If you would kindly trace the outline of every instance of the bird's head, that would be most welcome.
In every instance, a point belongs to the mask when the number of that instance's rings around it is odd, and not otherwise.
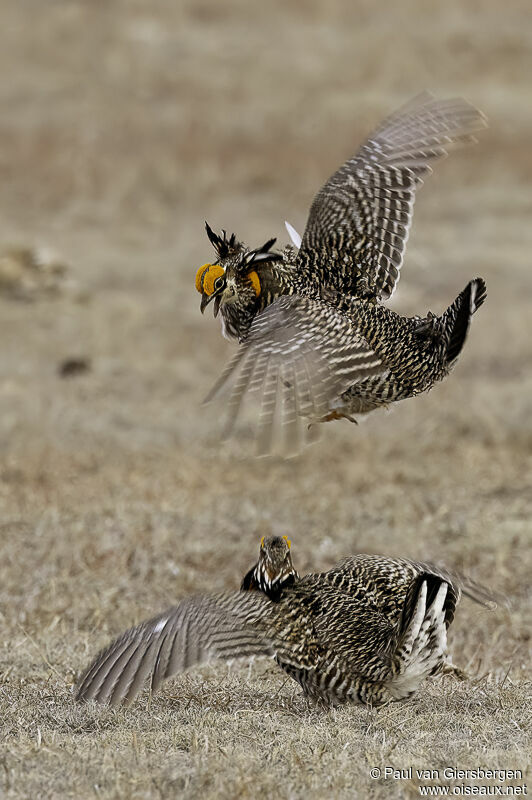
[[[214,317],[226,305],[242,305],[247,307],[251,303],[255,303],[260,296],[262,288],[260,272],[263,265],[267,262],[282,260],[282,254],[270,251],[276,240],[272,238],[259,248],[251,250],[237,240],[234,233],[228,238],[226,231],[222,231],[222,236],[217,235],[206,222],[206,231],[216,253],[216,262],[203,264],[197,272],[195,284],[198,292],[202,295],[200,309],[202,313],[210,302],[214,300]]]
[[[266,594],[271,600],[279,601],[282,590],[294,584],[299,577],[292,563],[291,550],[291,542],[286,536],[280,537],[262,537],[260,544],[258,563],[245,575],[240,590],[259,590]]]

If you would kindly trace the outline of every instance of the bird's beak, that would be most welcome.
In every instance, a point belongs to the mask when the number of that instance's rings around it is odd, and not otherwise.
[[[214,295],[207,295],[206,293],[202,293],[202,296],[200,306],[200,310],[202,314],[203,314],[206,307],[211,301],[213,299]]]
[[[213,295],[215,294],[208,295],[205,293],[203,293],[200,305],[200,310],[202,314],[209,303],[214,299],[214,318],[218,315],[219,310],[221,301],[221,294]]]

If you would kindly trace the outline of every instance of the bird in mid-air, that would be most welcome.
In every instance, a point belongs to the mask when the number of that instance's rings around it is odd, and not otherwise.
[[[77,684],[77,698],[116,705],[131,702],[149,679],[152,692],[157,690],[163,680],[212,659],[233,659],[268,655],[301,686],[307,697],[329,704],[353,702],[376,706],[410,697],[430,675],[447,673],[465,677],[452,663],[447,652],[447,633],[462,593],[487,607],[495,605],[493,595],[475,582],[441,568],[405,559],[360,554],[348,558],[327,572],[299,576],[292,563],[290,543],[286,536],[261,539],[258,561],[245,576],[239,591],[190,597],[157,616],[125,632],[96,657]]]
[[[354,417],[428,390],[450,372],[464,344],[471,318],[487,296],[483,278],[472,279],[443,313],[410,318],[399,315],[382,304],[391,297],[397,285],[411,222],[416,191],[431,170],[431,165],[454,147],[474,141],[474,133],[486,125],[483,114],[463,99],[437,100],[425,92],[382,122],[352,158],[342,164],[315,196],[302,238],[287,224],[294,246],[287,246],[282,253],[273,250],[274,238],[254,250],[223,231],[220,236],[205,224],[216,254],[215,261],[198,268],[195,287],[201,294],[201,312],[212,301],[215,317],[219,312],[224,335],[241,345],[206,400],[219,399],[227,390],[225,436],[231,434],[246,392],[256,390],[262,395],[257,431],[259,453],[269,453],[276,438],[281,440],[284,452],[298,452],[302,437],[313,439],[318,427],[310,423]]]

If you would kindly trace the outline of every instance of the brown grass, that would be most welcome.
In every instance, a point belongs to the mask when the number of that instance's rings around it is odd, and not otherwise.
[[[0,297],[0,499],[1,717],[0,791],[6,798],[157,797],[418,797],[417,782],[369,779],[370,767],[529,767],[530,679],[529,639],[532,484],[531,267],[531,34],[527,3],[461,3],[279,2],[268,4],[196,2],[24,2],[3,3],[0,54],[0,239],[4,244],[48,245],[71,265],[71,276],[84,291],[29,303]],[[252,461],[232,445],[220,452],[215,443],[218,409],[199,405],[231,348],[220,336],[217,322],[200,316],[192,276],[211,253],[201,227],[205,218],[254,242],[282,232],[285,217],[301,230],[312,193],[382,115],[425,87],[466,96],[487,112],[492,124],[477,147],[449,158],[422,192],[396,307],[409,314],[442,309],[473,275],[485,276],[489,293],[454,375],[428,395],[354,425],[329,425],[320,443],[292,462]],[[268,662],[230,668],[218,664],[169,683],[160,695],[118,712],[75,706],[70,690],[77,671],[113,634],[193,591],[234,587],[254,558],[260,534],[289,533],[300,570],[327,568],[348,552],[367,551],[440,560],[512,596],[513,607],[490,613],[464,602],[450,636],[455,661],[474,675],[472,682],[432,681],[410,702],[375,711],[356,707],[324,712],[308,706],[296,687]],[[93,370],[68,380],[59,378],[58,365],[70,357],[89,357]]]

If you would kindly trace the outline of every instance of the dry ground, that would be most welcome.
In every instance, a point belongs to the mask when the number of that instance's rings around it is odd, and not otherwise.
[[[531,25],[528,1],[430,4],[415,0],[395,4],[366,2],[184,2],[3,0],[0,6],[0,244],[46,245],[69,263],[76,290],[25,302],[0,296],[0,488],[1,718],[0,793],[4,798],[418,797],[416,780],[370,780],[370,767],[528,768],[530,760],[529,586],[532,495],[532,394],[530,316],[532,285]],[[449,158],[421,192],[396,308],[408,313],[441,310],[476,273],[487,278],[489,300],[475,319],[467,347],[453,376],[430,394],[355,426],[330,424],[320,443],[292,462],[256,461],[215,445],[219,409],[199,405],[231,347],[220,336],[218,323],[200,316],[193,281],[196,268],[212,256],[202,228],[204,218],[255,243],[282,232],[285,217],[301,230],[312,194],[377,120],[423,88],[465,95],[486,111],[492,124],[477,147]],[[234,587],[254,558],[260,534],[289,533],[300,570],[326,568],[348,552],[365,551],[441,560],[512,596],[513,608],[489,613],[464,601],[450,639],[456,661],[475,675],[471,682],[433,681],[410,702],[376,711],[355,707],[325,712],[307,706],[296,687],[267,662],[237,668],[215,665],[170,683],[149,705],[144,698],[127,711],[102,711],[74,705],[70,685],[89,657],[115,633],[193,591]],[[93,370],[66,380],[56,372],[64,357],[90,357]]]

